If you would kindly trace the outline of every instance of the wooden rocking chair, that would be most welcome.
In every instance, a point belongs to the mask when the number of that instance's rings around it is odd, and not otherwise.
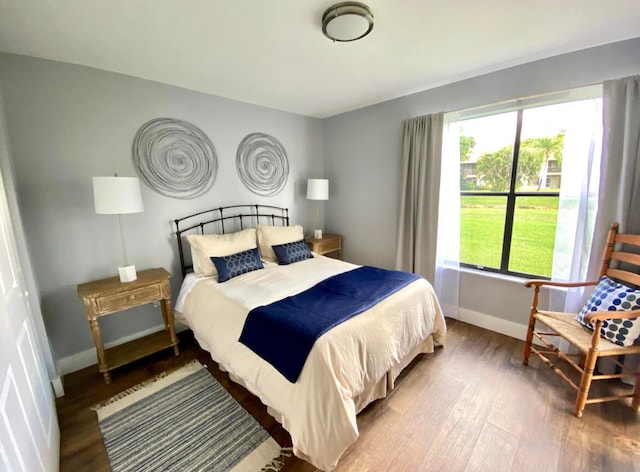
[[[640,367],[634,372],[629,372],[619,360],[618,355],[640,354],[640,341],[628,347],[621,346],[601,337],[601,329],[605,320],[618,319],[629,320],[640,316],[640,310],[626,311],[591,311],[584,316],[585,321],[593,323],[593,332],[575,320],[577,314],[538,310],[538,298],[541,287],[568,287],[597,286],[600,280],[585,282],[555,282],[544,280],[529,280],[525,282],[525,287],[534,287],[534,291],[524,353],[523,365],[528,365],[530,353],[534,353],[577,392],[577,398],[575,404],[575,416],[581,417],[586,404],[603,402],[632,397],[631,407],[637,412],[640,408]],[[640,247],[640,235],[618,234],[618,224],[614,223],[609,231],[603,256],[599,279],[605,275],[614,280],[627,286],[636,287],[640,286],[640,276],[637,272],[640,267],[640,255],[621,251],[622,244]],[[592,381],[619,378],[636,376],[633,393],[594,398],[588,398]],[[547,357],[555,355],[562,359],[579,372],[581,376],[580,385],[576,385],[564,372]],[[593,374],[598,358],[607,356],[622,370],[612,374]],[[546,337],[559,335],[579,350],[579,354],[571,354],[560,351]],[[534,336],[540,340],[549,350],[540,350],[531,344]],[[536,329],[536,322],[540,323],[551,331],[541,331]],[[570,357],[578,357],[577,362]],[[612,267],[611,261],[617,261]]]

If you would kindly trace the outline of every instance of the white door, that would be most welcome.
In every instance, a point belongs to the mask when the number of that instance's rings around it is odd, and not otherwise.
[[[43,360],[37,345],[31,320],[31,314],[8,208],[4,184],[0,173],[0,471],[57,471],[59,467],[59,431],[52,388],[47,376]]]

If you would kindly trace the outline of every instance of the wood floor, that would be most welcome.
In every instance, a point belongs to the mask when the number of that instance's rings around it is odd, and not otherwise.
[[[612,402],[587,406],[580,420],[571,414],[573,399],[569,390],[554,373],[532,358],[529,368],[522,365],[523,342],[454,320],[447,320],[449,331],[446,346],[434,354],[421,356],[401,375],[394,390],[387,398],[373,403],[358,416],[360,439],[344,453],[336,471],[563,471],[640,471],[640,417],[625,403]],[[291,445],[289,434],[266,413],[266,409],[257,398],[233,382],[215,366],[206,352],[200,349],[188,331],[180,334],[181,355],[176,359],[170,350],[114,371],[112,384],[107,386],[94,366],[64,377],[65,397],[56,400],[61,433],[61,472],[110,471],[95,413],[91,406],[162,372],[179,366],[195,358],[199,359],[222,384],[272,435],[282,445]],[[302,460],[292,457],[285,464],[285,472],[309,472],[318,470]],[[602,388],[617,388],[615,384]]]

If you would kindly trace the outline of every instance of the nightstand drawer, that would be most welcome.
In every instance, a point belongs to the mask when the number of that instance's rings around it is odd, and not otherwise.
[[[96,299],[96,302],[99,313],[104,313],[128,308],[161,299],[162,297],[160,285],[152,285],[154,286],[144,287],[123,293],[101,297]]]
[[[317,244],[316,248],[318,253],[323,254],[339,250],[341,247],[341,240],[337,238],[331,239],[318,244]]]

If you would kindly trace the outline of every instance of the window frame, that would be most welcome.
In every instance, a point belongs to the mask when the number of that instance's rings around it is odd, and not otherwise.
[[[586,100],[603,99],[603,88],[601,82],[574,88],[541,93],[524,97],[507,99],[503,101],[488,103],[468,108],[462,108],[445,113],[444,118],[448,126],[477,118],[550,105]],[[476,271],[482,273],[501,275],[509,277],[532,278],[551,280],[550,277],[527,273],[506,270],[474,264],[465,263],[460,260],[460,251],[455,259],[450,255],[452,266]],[[513,207],[515,212],[515,203],[518,196],[553,197],[559,198],[560,192],[536,192],[532,195],[526,192],[515,192]],[[465,195],[499,196],[507,196],[509,192],[485,192],[464,191],[459,188],[457,192],[458,197]],[[459,156],[459,147],[454,152],[453,147],[447,151],[453,156]],[[457,167],[458,177],[463,174],[459,160]]]
[[[519,159],[522,127],[524,110],[534,106],[518,108],[516,116],[517,118],[513,149],[513,155],[509,191],[505,192],[477,191],[460,190],[460,196],[495,196],[506,197],[505,220],[503,235],[501,259],[499,268],[483,266],[459,261],[460,266],[468,268],[501,274],[526,278],[535,278],[547,280],[551,280],[551,277],[537,274],[533,274],[514,271],[509,270],[509,260],[510,256],[516,205],[516,201],[518,197],[535,197],[540,198],[559,197],[560,192],[520,192],[516,190],[517,178],[517,172]]]

